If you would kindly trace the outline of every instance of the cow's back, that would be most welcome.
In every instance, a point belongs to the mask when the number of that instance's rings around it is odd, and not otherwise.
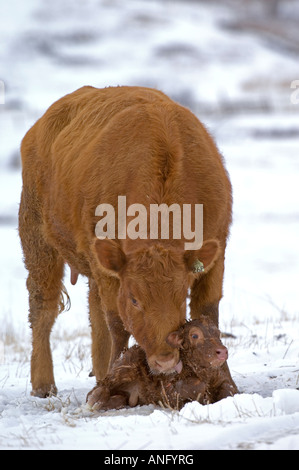
[[[60,161],[62,153],[66,167],[86,146],[112,118],[116,114],[134,104],[144,102],[169,100],[166,95],[155,90],[131,87],[123,87],[100,89],[89,86],[85,86],[63,97],[50,106],[43,116],[35,123],[25,136],[22,142],[22,163],[26,178],[36,180],[34,171],[39,174],[46,173],[48,179],[50,174],[38,165],[52,165],[51,169]]]
[[[59,238],[62,247],[64,239],[66,251],[68,246],[74,251],[83,253],[89,250],[91,241],[95,234],[95,208],[102,203],[117,205],[117,195],[127,195],[127,204],[140,203],[147,206],[151,203],[200,203],[204,205],[204,238],[216,237],[225,239],[230,221],[231,205],[230,184],[221,159],[213,141],[197,118],[188,110],[175,103],[162,93],[151,89],[135,87],[121,87],[102,89],[84,87],[55,102],[43,116],[30,130],[25,137],[22,144],[23,174],[26,182],[36,188],[48,237],[55,244]]]

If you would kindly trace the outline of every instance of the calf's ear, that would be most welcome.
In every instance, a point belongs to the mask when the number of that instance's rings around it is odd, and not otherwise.
[[[213,266],[219,255],[220,250],[220,246],[219,241],[215,239],[204,241],[202,247],[197,250],[189,250],[185,251],[184,256],[184,260],[187,266],[188,271],[195,273],[195,274],[203,272],[206,272]]]
[[[119,245],[113,240],[107,239],[96,239],[94,243],[95,252],[98,260],[103,267],[108,270],[112,271],[116,274],[125,266],[126,262],[126,256]]]

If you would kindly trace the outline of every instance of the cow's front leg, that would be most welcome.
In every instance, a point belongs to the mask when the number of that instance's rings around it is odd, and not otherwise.
[[[219,319],[219,303],[222,297],[223,280],[224,270],[224,256],[218,258],[214,266],[206,273],[201,274],[194,282],[191,289],[190,313],[192,320],[199,319],[204,315],[210,317],[218,327]]]
[[[106,319],[110,333],[111,337],[111,341],[112,345],[111,350],[109,366],[109,371],[110,371],[115,361],[120,355],[124,348],[128,346],[128,342],[130,335],[125,329],[122,321],[118,313],[114,311],[108,311],[106,315]]]
[[[109,366],[111,351],[112,348],[111,343],[111,337],[108,328],[99,292],[98,286],[95,280],[91,279],[89,281],[89,311],[91,327],[92,341],[92,353],[93,373],[98,381],[102,379],[106,376]]]
[[[97,283],[99,288],[99,293],[101,300],[101,305],[105,315],[106,330],[105,335],[109,337],[109,349],[106,351],[102,351],[101,354],[105,356],[105,365],[107,362],[107,371],[110,371],[114,362],[119,356],[123,349],[128,346],[128,342],[130,335],[125,329],[122,321],[119,315],[118,310],[117,302],[119,287],[119,280],[115,277],[102,275]],[[96,373],[95,373],[97,380],[98,380],[104,376],[98,377]]]
[[[223,280],[224,270],[224,253],[218,259],[215,264],[206,274],[202,274],[193,284],[191,291],[190,314],[192,319],[199,319],[203,316],[209,316],[214,322],[217,327],[219,326],[219,303],[222,297]],[[238,390],[231,376],[227,363],[225,362],[222,368],[228,383],[229,383],[233,394],[238,393]]]

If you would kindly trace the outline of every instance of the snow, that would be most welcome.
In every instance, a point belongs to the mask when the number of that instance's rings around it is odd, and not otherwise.
[[[89,0],[85,2],[29,0],[25,2],[12,0],[0,4],[1,27],[0,78],[5,84],[5,104],[0,104],[0,396],[0,449],[59,449],[148,450],[251,449],[259,450],[299,449],[299,314],[298,299],[299,259],[298,243],[299,235],[298,149],[299,141],[298,105],[291,104],[291,82],[298,78],[298,56],[289,54],[250,30],[236,31],[228,25],[243,19],[242,2],[230,8],[231,2],[212,2]],[[229,366],[240,391],[239,395],[208,406],[190,403],[179,412],[151,406],[99,413],[91,411],[85,403],[86,394],[94,385],[94,379],[88,377],[91,367],[86,279],[81,278],[75,287],[70,285],[68,270],[65,283],[72,300],[72,308],[57,319],[51,338],[58,396],[42,400],[30,396],[30,329],[27,322],[28,302],[26,288],[26,274],[16,227],[21,184],[18,148],[26,131],[54,100],[84,84],[97,86],[120,85],[140,85],[157,87],[193,110],[209,128],[225,158],[234,189],[234,220],[227,252],[224,294],[221,304],[220,329],[236,337],[223,339],[229,350]],[[286,11],[290,11],[290,0],[284,2]]]

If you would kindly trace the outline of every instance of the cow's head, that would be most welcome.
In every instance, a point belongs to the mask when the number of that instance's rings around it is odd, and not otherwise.
[[[179,369],[179,350],[172,347],[166,342],[169,333],[176,330],[185,322],[186,312],[186,301],[188,289],[194,278],[200,276],[203,268],[205,272],[211,268],[218,256],[219,250],[219,243],[215,240],[205,241],[199,250],[182,251],[171,248],[165,248],[158,244],[153,244],[139,250],[125,253],[117,242],[107,239],[103,240],[97,239],[95,243],[95,251],[98,259],[102,266],[112,274],[118,276],[120,283],[118,302],[119,313],[125,328],[136,340],[146,353],[148,364],[153,373],[169,373]]]

